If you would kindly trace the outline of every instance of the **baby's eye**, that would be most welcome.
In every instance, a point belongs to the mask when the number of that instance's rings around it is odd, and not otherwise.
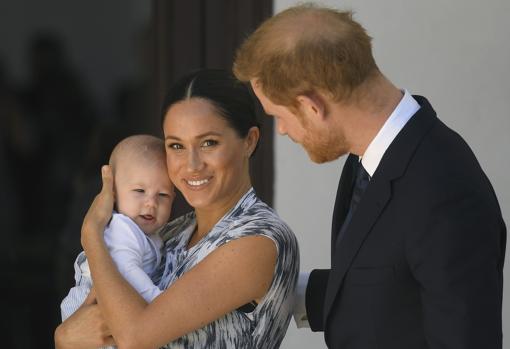
[[[133,190],[134,192],[143,193],[145,192],[144,189],[138,188]]]
[[[206,140],[202,143],[203,148],[204,147],[207,147],[214,146],[218,144],[218,141],[210,139]]]
[[[162,193],[164,192],[157,194],[161,197],[168,198],[170,197],[170,194],[166,193]]]

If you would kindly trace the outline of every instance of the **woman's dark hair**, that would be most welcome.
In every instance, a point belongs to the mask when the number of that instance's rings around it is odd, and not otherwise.
[[[239,81],[230,73],[225,70],[217,69],[203,69],[193,72],[179,79],[172,87],[163,102],[161,122],[164,123],[166,114],[171,106],[176,103],[193,97],[207,99],[217,110],[219,115],[225,119],[229,125],[242,138],[246,137],[250,128],[254,126],[260,128],[257,121],[254,102],[248,87],[243,83]]]

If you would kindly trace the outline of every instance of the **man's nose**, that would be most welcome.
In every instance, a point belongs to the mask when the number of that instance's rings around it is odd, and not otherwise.
[[[281,120],[276,119],[277,125],[277,131],[281,136],[287,135],[287,130],[284,124]]]

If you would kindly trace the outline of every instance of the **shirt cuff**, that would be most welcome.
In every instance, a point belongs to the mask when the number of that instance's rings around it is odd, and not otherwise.
[[[294,309],[293,315],[297,328],[310,327],[306,311],[306,290],[310,273],[311,272],[300,272],[295,290]]]

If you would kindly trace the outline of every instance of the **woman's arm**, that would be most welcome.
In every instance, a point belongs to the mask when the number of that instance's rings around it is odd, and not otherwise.
[[[95,199],[85,219],[82,231],[82,243],[88,258],[100,308],[119,348],[157,348],[185,334],[202,327],[229,312],[253,300],[262,298],[270,286],[275,268],[277,251],[275,243],[271,239],[260,236],[245,237],[230,242],[217,249],[184,275],[162,294],[149,304],[123,279],[114,264],[105,246],[102,233],[107,221],[107,210],[111,211],[113,204],[112,181],[110,170],[103,171],[103,190]]]

